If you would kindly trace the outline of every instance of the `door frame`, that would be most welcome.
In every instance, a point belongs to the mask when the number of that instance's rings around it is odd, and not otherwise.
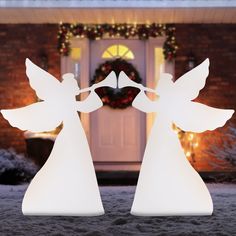
[[[74,61],[70,56],[61,56],[61,75],[65,74],[66,73],[74,73],[70,70],[75,67],[75,63],[78,62],[80,65],[80,70],[79,81],[77,81],[80,88],[84,88],[89,87],[90,75],[90,43],[88,38],[80,39],[74,38],[70,40],[71,48],[81,48],[81,57],[78,61]],[[88,143],[90,143],[90,120],[89,113],[80,113],[80,119],[87,137]],[[85,92],[80,95],[80,99],[83,100],[90,94]]]
[[[90,64],[90,77],[94,75],[93,74],[99,64],[109,60],[101,57],[104,51],[111,46],[116,45],[123,45],[125,46],[134,53],[134,59],[128,60],[128,62],[133,64],[139,72],[141,77],[143,78],[143,84],[146,85],[146,65],[145,61],[146,59],[145,55],[146,51],[146,43],[143,41],[141,41],[137,38],[128,39],[120,38],[116,38],[108,39],[107,38],[97,41],[91,41],[90,54],[91,59],[90,63],[95,59],[96,65]],[[121,111],[111,111],[114,112],[118,112],[121,116],[126,114],[130,112],[132,113],[136,120],[139,120],[137,130],[138,134],[136,137],[138,138],[139,142],[137,146],[140,148],[135,148],[136,154],[130,156],[137,156],[136,160],[122,160],[122,158],[116,159],[115,157],[113,161],[107,160],[94,160],[95,165],[107,165],[111,163],[122,166],[123,165],[128,165],[140,163],[142,162],[143,153],[145,148],[146,136],[146,114],[143,113],[131,107],[131,108],[126,109],[130,111],[126,111],[125,109],[124,113]],[[91,151],[97,150],[95,147],[93,142],[97,143],[96,139],[93,138],[92,133],[94,130],[90,129],[91,133],[90,134],[90,145]],[[93,113],[90,116],[90,122],[93,122]],[[136,53],[142,48],[140,54]],[[92,127],[94,123],[90,123],[90,128]],[[96,52],[96,59],[94,55],[95,50]],[[131,112],[129,109],[135,110]],[[137,116],[133,114],[133,113],[137,113]],[[106,108],[110,110],[112,108]],[[103,155],[99,155],[100,157]]]
[[[146,41],[146,87],[150,88],[155,89],[158,83],[159,79],[160,78],[155,75],[155,66],[160,67],[161,63],[158,61],[156,61],[155,54],[154,52],[155,48],[159,48],[163,49],[163,46],[165,41],[165,37],[159,37],[157,38],[151,38],[147,40]],[[174,60],[170,61],[164,60],[162,65],[163,67],[163,71],[161,72],[169,73],[173,75],[174,78],[175,76],[175,62]],[[148,138],[155,119],[155,113],[147,113],[146,116],[146,142]],[[150,95],[148,95],[150,99],[154,99],[154,96],[153,96],[149,94]]]
[[[155,72],[155,66],[159,66],[157,61],[156,63],[155,60],[154,48],[163,48],[164,40],[165,42],[165,37],[160,37],[156,38],[151,38],[145,41],[146,61],[146,86],[150,88],[155,88],[159,80],[154,76]],[[79,79],[78,83],[81,89],[89,86],[90,76],[90,44],[89,39],[83,38],[85,39],[79,39],[75,38],[70,41],[72,47],[70,48],[77,47],[81,48],[81,53],[82,57],[79,61],[81,70]],[[65,73],[72,72],[71,70],[74,66],[75,62],[70,56],[64,57],[66,56],[61,56],[61,75]],[[91,137],[90,122],[90,117],[89,113],[81,113],[80,118],[89,143],[90,144]],[[174,78],[175,65],[174,60],[170,62],[164,59],[163,66],[163,72],[170,73]],[[147,113],[146,118],[146,142],[148,137],[154,121],[155,117],[153,113]],[[81,96],[81,100],[85,99],[89,93],[82,93]],[[138,170],[140,165],[134,168]],[[113,167],[115,163],[111,162]],[[117,166],[118,171],[119,170],[120,166]],[[125,166],[121,169],[125,170]],[[102,162],[101,165],[106,164]],[[119,39],[118,37],[114,39]],[[130,168],[127,169],[130,170]]]

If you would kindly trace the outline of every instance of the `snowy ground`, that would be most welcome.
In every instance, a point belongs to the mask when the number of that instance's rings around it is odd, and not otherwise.
[[[106,215],[97,217],[57,217],[23,216],[21,212],[21,202],[27,185],[11,186],[0,185],[0,236],[14,235],[18,236],[23,235],[31,236],[60,235],[104,236],[109,235],[119,236],[138,235],[145,235],[150,236],[155,235],[179,235],[183,236],[194,235],[198,236],[209,235],[219,236],[227,235],[231,236],[236,235],[236,185],[230,184],[208,184],[209,189],[213,198],[214,204],[214,212],[213,216],[196,217],[135,217],[129,214],[134,193],[135,187],[102,187],[100,188],[104,205],[106,211]]]

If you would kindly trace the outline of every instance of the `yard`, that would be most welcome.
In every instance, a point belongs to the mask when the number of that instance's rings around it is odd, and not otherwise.
[[[21,212],[21,202],[27,185],[0,185],[0,216],[1,220],[0,235],[7,236],[18,235],[28,235],[32,236],[37,235],[72,235],[101,236],[112,235],[116,236],[141,235],[169,235],[167,236],[176,235],[192,235],[206,235],[211,236],[220,235],[226,235],[233,236],[236,232],[236,184],[208,184],[214,203],[214,213],[212,216],[176,217],[137,217],[130,215],[129,211],[133,200],[135,187],[133,186],[111,187],[110,186],[100,187],[103,202],[106,214],[98,217],[61,217],[23,216]]]

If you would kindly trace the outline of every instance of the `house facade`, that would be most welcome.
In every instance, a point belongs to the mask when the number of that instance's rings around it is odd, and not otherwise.
[[[0,52],[1,56],[0,81],[1,97],[0,102],[1,108],[17,108],[34,102],[38,99],[29,85],[25,73],[24,61],[27,57],[56,77],[60,79],[62,74],[69,72],[74,73],[80,87],[84,88],[90,86],[93,80],[100,76],[99,71],[114,61],[120,60],[128,70],[135,70],[143,85],[152,88],[156,88],[161,73],[165,72],[173,74],[176,79],[209,56],[211,62],[210,73],[205,90],[201,92],[198,101],[219,108],[235,108],[236,88],[234,64],[236,56],[235,44],[236,32],[236,3],[232,1],[105,1],[45,1],[2,1],[0,11]],[[146,143],[155,118],[154,114],[145,114],[129,106],[122,109],[117,105],[112,106],[111,103],[90,114],[81,113],[80,117],[87,136],[96,169],[110,171],[134,171],[139,170]],[[236,120],[234,116],[231,122],[224,128],[202,134],[183,133],[176,129],[179,134],[189,160],[197,170],[202,171],[235,170],[231,162],[227,160],[227,155],[236,155],[235,153],[227,154],[228,150],[233,150],[233,144],[231,140],[225,141],[236,125]],[[14,147],[18,152],[27,152],[26,142],[29,137],[19,130],[10,127],[6,121],[1,116],[0,148]],[[167,45],[170,29],[174,30],[171,47]],[[226,152],[220,156],[213,151],[221,146]],[[44,139],[49,137],[38,133],[35,137]],[[82,94],[79,99],[84,100],[88,94]],[[108,99],[113,99],[115,91]],[[156,99],[150,95],[150,99]]]

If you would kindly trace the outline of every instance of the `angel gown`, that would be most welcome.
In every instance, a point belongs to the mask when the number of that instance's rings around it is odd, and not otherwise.
[[[187,215],[211,215],[213,211],[213,203],[209,191],[201,178],[188,161],[184,153],[177,135],[172,128],[173,122],[184,131],[201,132],[223,126],[227,120],[231,117],[234,112],[233,110],[227,110],[212,108],[202,104],[189,101],[198,96],[199,90],[204,87],[206,77],[208,74],[208,68],[209,62],[206,60],[199,67],[179,78],[179,82],[173,83],[171,74],[163,74],[158,84],[157,91],[159,97],[156,101],[152,101],[148,98],[143,89],[135,98],[132,105],[139,110],[146,112],[156,112],[156,117],[146,147],[140,172],[138,182],[132,207],[130,214],[144,216]],[[192,82],[193,89],[189,86]],[[202,76],[198,75],[201,70]]]
[[[76,109],[73,111],[68,111],[68,115],[63,120],[63,128],[57,137],[53,148],[48,160],[32,180],[25,194],[22,205],[22,210],[25,215],[27,214],[38,215],[48,213],[48,215],[79,215],[81,216],[100,215],[104,213],[93,164],[87,140]],[[94,103],[95,98],[100,104],[100,99],[93,90],[87,99]],[[77,106],[77,110],[83,112],[78,105]],[[95,110],[102,105],[97,106],[92,108]]]

